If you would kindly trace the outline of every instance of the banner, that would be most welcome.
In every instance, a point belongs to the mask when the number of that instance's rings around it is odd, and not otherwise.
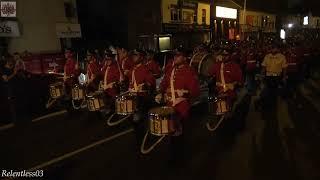
[[[18,23],[17,21],[2,21],[4,22],[0,22],[0,37],[19,37],[20,35],[20,33]]]
[[[8,17],[6,18],[16,17],[16,2],[12,1],[1,1],[0,4],[0,17]]]
[[[58,38],[81,38],[82,34],[81,33],[81,29],[80,24],[63,23],[57,23],[56,26],[56,33]]]

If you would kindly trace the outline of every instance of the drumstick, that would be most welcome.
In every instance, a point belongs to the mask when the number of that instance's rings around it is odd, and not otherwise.
[[[117,65],[120,75],[120,82],[122,79],[123,81],[124,75],[121,69],[118,61],[120,59],[118,58],[119,56],[117,52],[116,57],[116,61]]]
[[[129,93],[130,91],[129,90],[125,92],[120,94],[120,96],[122,96]]]

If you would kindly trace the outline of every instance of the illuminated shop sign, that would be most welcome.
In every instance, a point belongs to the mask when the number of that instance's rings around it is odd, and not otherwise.
[[[218,6],[216,6],[216,17],[225,18],[233,19],[237,19],[237,9],[229,8]]]

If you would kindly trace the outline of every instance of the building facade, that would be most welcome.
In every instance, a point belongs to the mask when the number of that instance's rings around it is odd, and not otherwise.
[[[198,44],[210,41],[210,8],[210,4],[205,1],[179,0],[162,0],[161,5],[161,12],[162,26],[161,33],[166,34],[172,34],[172,38],[174,46],[182,45],[186,47],[192,47]]]
[[[240,24],[244,26],[241,26],[241,31],[244,32],[254,32],[259,31],[267,33],[276,33],[276,14],[275,14],[259,11],[246,10],[244,13],[244,10],[240,10]]]
[[[72,37],[81,37],[81,30],[79,25],[76,11],[75,0],[24,0],[15,0],[16,4],[16,17],[8,18],[1,18],[1,22],[7,26],[9,26],[20,34],[11,35],[13,34],[0,34],[6,41],[6,45],[9,52],[21,52],[26,50],[30,52],[38,53],[55,52],[59,52],[63,47],[72,47]],[[17,24],[17,26],[9,25],[12,23]]]

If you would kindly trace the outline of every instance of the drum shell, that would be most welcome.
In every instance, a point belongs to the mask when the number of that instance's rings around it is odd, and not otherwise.
[[[75,100],[83,100],[85,96],[85,92],[84,88],[78,85],[74,85],[76,86],[73,86],[72,91],[72,99]]]
[[[92,95],[87,96],[86,101],[87,99],[87,102],[88,110],[93,112],[94,111],[98,111],[102,110],[105,106],[104,101],[104,96],[102,92],[98,92],[100,93],[95,93]]]
[[[60,83],[51,84],[49,87],[50,94],[51,98],[56,99],[57,99],[63,96],[64,94],[64,87],[62,81],[61,83],[59,82]]]
[[[190,66],[193,67],[200,76],[208,76],[209,72],[210,69],[215,62],[213,55],[210,53],[196,53],[192,58],[190,62]]]
[[[149,111],[149,127],[150,133],[156,136],[170,135],[176,132],[176,117],[174,111],[171,112],[173,113],[166,113],[162,114],[161,112],[155,112],[160,108],[155,108]]]
[[[115,106],[116,113],[119,115],[130,115],[135,113],[136,112],[137,104],[137,100],[136,96],[130,95],[124,95],[122,96],[118,96],[116,97]]]
[[[223,97],[222,98],[214,97],[209,97],[208,100],[208,104],[209,112],[210,114],[219,115],[223,115],[231,111],[231,107],[232,108],[227,98]]]

